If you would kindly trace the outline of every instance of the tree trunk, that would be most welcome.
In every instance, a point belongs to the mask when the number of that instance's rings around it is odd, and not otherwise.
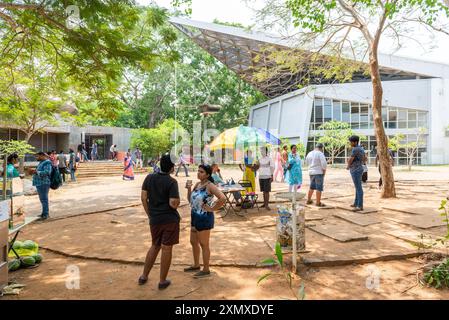
[[[381,198],[389,198],[396,197],[395,186],[393,172],[388,151],[388,139],[385,133],[382,118],[382,105],[383,91],[379,69],[377,53],[377,49],[375,50],[370,50],[370,58],[369,63],[373,89],[373,101],[372,108],[375,132],[376,138],[383,185],[381,192]]]
[[[25,156],[21,156],[19,160],[19,173],[22,174],[24,173],[24,170]],[[34,134],[35,133],[25,132],[26,136],[25,137],[25,142],[28,144],[31,138]]]

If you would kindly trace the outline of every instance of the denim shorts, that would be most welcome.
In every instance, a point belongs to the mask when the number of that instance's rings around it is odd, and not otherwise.
[[[201,231],[210,230],[214,228],[214,213],[210,212],[210,213],[203,214],[199,214],[195,213],[192,209],[191,214],[191,226],[195,228],[197,232],[198,231]]]
[[[322,174],[318,174],[316,175],[310,175],[310,189],[312,190],[316,190],[322,192],[324,187],[324,175]]]

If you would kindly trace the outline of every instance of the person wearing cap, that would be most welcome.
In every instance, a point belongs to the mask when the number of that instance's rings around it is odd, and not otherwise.
[[[49,200],[48,198],[51,181],[50,179],[52,170],[52,164],[47,153],[39,152],[36,156],[36,158],[39,163],[36,169],[30,169],[28,174],[33,174],[32,181],[32,185],[36,187],[38,194],[42,207],[42,213],[40,216],[40,220],[45,220],[49,218]]]
[[[310,188],[308,194],[307,204],[313,204],[312,197],[315,190],[316,192],[316,206],[321,207],[326,206],[321,202],[321,198],[324,186],[324,177],[326,172],[327,166],[327,162],[323,152],[324,148],[323,144],[318,143],[315,148],[315,149],[308,153],[306,157],[306,161],[308,165],[309,169],[310,183]]]
[[[138,282],[141,286],[146,283],[150,272],[160,251],[162,251],[160,266],[160,276],[159,289],[166,289],[172,282],[166,278],[171,264],[173,245],[179,244],[180,222],[180,216],[177,210],[180,203],[180,198],[178,184],[176,180],[170,176],[174,171],[174,165],[168,153],[162,156],[160,162],[160,172],[149,174],[144,181],[141,193],[141,200],[144,208],[149,218],[152,244],[146,256],[144,268],[142,275],[138,278]]]

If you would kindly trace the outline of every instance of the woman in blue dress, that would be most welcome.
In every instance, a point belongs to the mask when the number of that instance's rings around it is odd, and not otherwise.
[[[194,261],[194,265],[183,270],[186,272],[196,272],[194,278],[200,278],[210,276],[209,264],[210,258],[210,246],[209,248],[210,233],[214,226],[214,211],[218,210],[225,204],[226,198],[224,194],[214,185],[212,175],[212,168],[208,165],[200,165],[197,174],[199,181],[192,190],[192,185],[190,180],[186,185],[188,193],[188,197],[191,207],[191,229],[190,240],[192,247]],[[201,249],[203,258],[203,270],[201,270],[199,259]],[[214,195],[218,200],[213,204]]]
[[[288,164],[287,177],[286,181],[288,182],[289,186],[289,192],[293,192],[294,191],[294,187],[300,187],[302,183],[302,176],[301,159],[298,153],[297,152],[297,146],[292,144],[291,148],[291,152],[288,156]]]

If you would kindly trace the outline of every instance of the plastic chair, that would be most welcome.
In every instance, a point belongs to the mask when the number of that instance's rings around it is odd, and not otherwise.
[[[252,190],[250,192],[246,192],[243,196],[242,205],[242,209],[254,208],[255,205],[259,211],[260,210],[257,203],[258,197],[254,190],[254,187],[250,181],[246,180],[240,180],[238,183],[244,188]],[[249,205],[249,207],[245,206]]]

